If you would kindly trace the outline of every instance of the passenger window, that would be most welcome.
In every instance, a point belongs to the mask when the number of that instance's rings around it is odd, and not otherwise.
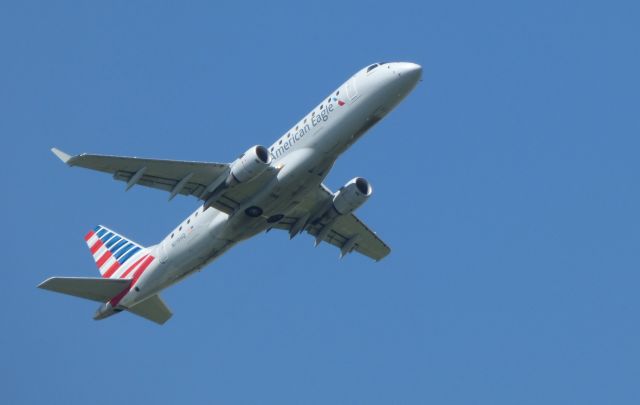
[[[320,109],[323,109],[323,105],[320,105]]]
[[[336,96],[338,96],[340,92],[339,89],[336,93]]]
[[[171,236],[172,239],[174,237],[174,233],[172,233]]]
[[[307,120],[305,117],[304,122],[305,125],[307,121]]]
[[[179,229],[180,232],[182,230],[182,226],[180,226]]]
[[[190,224],[190,219],[188,219],[187,224]]]
[[[283,140],[282,142],[282,139],[280,139],[278,144],[282,144]]]
[[[198,215],[198,211],[196,211],[195,216],[196,218]]]

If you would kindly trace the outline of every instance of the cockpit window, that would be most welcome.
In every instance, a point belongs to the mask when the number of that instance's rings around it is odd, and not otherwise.
[[[378,68],[378,64],[374,64],[372,65],[367,68],[367,72],[369,72],[376,68],[377,66]]]
[[[380,62],[379,65],[381,66],[388,63],[389,62]]]

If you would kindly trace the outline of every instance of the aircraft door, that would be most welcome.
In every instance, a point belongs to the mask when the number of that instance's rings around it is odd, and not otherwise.
[[[359,97],[359,94],[356,85],[356,80],[355,78],[351,78],[347,83],[346,88],[348,97],[351,102],[355,102]]]

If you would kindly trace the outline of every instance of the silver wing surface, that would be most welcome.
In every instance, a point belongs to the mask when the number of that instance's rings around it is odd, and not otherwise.
[[[324,241],[338,247],[341,251],[341,257],[353,251],[360,253],[377,261],[382,259],[389,254],[391,250],[387,244],[383,241],[366,225],[354,214],[342,215],[332,219],[323,214],[331,204],[334,195],[325,185],[321,185],[316,191],[309,194],[296,208],[292,213],[281,220],[273,228],[288,230],[291,238],[304,230],[316,238],[316,244]]]
[[[53,147],[52,152],[65,163],[70,166],[76,166],[112,174],[114,179],[127,183],[127,190],[135,185],[139,185],[169,192],[169,200],[179,194],[194,197],[204,200],[209,196],[213,189],[223,181],[229,175],[230,164],[205,162],[152,159],[91,154],[69,155]],[[274,170],[268,170],[257,178],[230,188],[217,198],[212,206],[217,209],[230,214],[247,198],[257,191],[273,174]]]

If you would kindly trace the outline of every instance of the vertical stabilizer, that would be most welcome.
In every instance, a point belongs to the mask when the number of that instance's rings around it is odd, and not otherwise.
[[[105,278],[123,278],[127,276],[126,272],[137,264],[137,262],[146,260],[145,256],[148,256],[149,250],[125,237],[103,226],[99,225],[87,233],[85,237],[86,242],[101,274]]]

